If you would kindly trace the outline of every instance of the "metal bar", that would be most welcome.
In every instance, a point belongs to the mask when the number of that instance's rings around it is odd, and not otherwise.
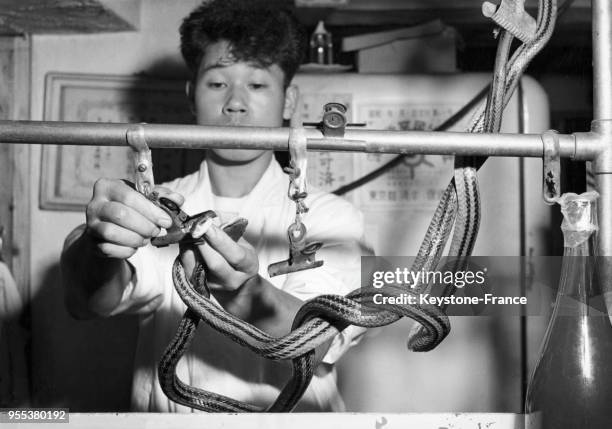
[[[608,256],[604,262],[598,265],[599,279],[606,279],[603,283],[606,287],[605,292],[609,292],[612,287],[609,283],[612,276],[612,265],[610,261],[612,254],[612,95],[612,2],[608,0],[592,0],[593,65],[594,73],[593,79],[594,119],[593,129],[599,128],[601,139],[601,152],[593,164],[597,188],[600,194],[600,199],[598,207],[599,223],[599,255]]]
[[[510,134],[376,130],[348,129],[344,138],[325,138],[317,128],[306,128],[307,149],[318,151],[346,151],[376,153],[503,156],[543,157],[543,143],[539,134]],[[222,127],[187,125],[143,124],[147,144],[151,147],[174,148],[229,148],[287,150],[290,128],[231,127]],[[22,121],[0,121],[0,142],[18,144],[86,145],[109,146],[127,146],[126,134],[131,124],[58,122]],[[593,159],[597,153],[597,141],[588,133],[583,133],[588,144],[581,145],[581,152],[576,152],[576,135],[559,135],[561,156],[577,159]]]
[[[612,19],[612,3],[608,0],[592,0],[593,36],[592,44],[593,54],[593,105],[594,109],[593,116],[593,120],[612,119]]]

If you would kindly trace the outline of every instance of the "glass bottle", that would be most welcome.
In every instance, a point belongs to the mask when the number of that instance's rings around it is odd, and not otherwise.
[[[612,325],[606,310],[600,285],[595,276],[595,257],[597,229],[596,206],[597,192],[588,192],[583,194],[563,194],[559,200],[564,218],[562,225],[564,240],[564,253],[559,287],[553,311],[544,339],[538,361],[528,386],[525,409],[527,428],[586,428],[591,429],[612,428]]]
[[[323,21],[319,21],[317,26],[310,39],[310,62],[318,64],[333,64],[333,45],[331,33],[326,30]]]

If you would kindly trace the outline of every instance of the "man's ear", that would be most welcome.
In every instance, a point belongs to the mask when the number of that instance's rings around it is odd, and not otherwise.
[[[192,80],[187,80],[185,84],[185,93],[188,99],[191,113],[194,115],[196,114],[195,103],[195,86]]]
[[[287,87],[285,91],[285,99],[283,113],[283,119],[287,120],[291,120],[298,111],[299,93],[299,89],[296,85],[292,84]]]

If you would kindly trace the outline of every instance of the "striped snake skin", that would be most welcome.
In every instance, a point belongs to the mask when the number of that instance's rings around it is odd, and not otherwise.
[[[450,332],[450,324],[443,308],[427,305],[373,305],[372,297],[378,290],[364,288],[355,290],[346,296],[322,295],[306,302],[298,312],[293,322],[292,331],[283,337],[275,338],[227,312],[211,300],[206,284],[206,268],[198,264],[191,282],[185,273],[178,256],[173,264],[172,274],[176,290],[187,307],[174,338],[161,359],[158,370],[159,380],[164,393],[173,401],[200,410],[212,412],[273,412],[293,410],[314,376],[314,349],[332,338],[350,324],[368,328],[388,325],[403,317],[413,318],[418,323],[409,335],[408,346],[412,351],[426,351],[435,348]],[[275,402],[265,409],[185,384],[176,375],[177,363],[188,349],[200,321],[227,336],[237,343],[269,359],[293,361],[293,376],[284,386]],[[435,270],[454,226],[450,255],[457,257],[454,269],[462,269],[474,246],[480,221],[480,201],[476,172],[486,158],[458,157],[455,162],[455,172],[436,209],[411,270]],[[525,68],[551,37],[556,17],[556,0],[539,0],[537,30],[533,40],[518,47],[510,59],[506,61],[511,37],[501,36],[494,81],[486,108],[476,116],[469,132],[499,132],[503,109],[510,99]],[[391,286],[385,288],[386,295],[393,296],[408,293],[418,295],[428,289],[429,285],[420,284],[412,290]],[[442,293],[447,296],[455,293],[455,287],[450,287]]]

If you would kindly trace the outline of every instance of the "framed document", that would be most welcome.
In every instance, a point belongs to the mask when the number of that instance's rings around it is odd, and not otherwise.
[[[184,81],[163,80],[129,76],[49,73],[46,77],[44,115],[44,121],[139,123],[170,123],[185,124],[194,122],[184,90]],[[42,153],[40,208],[54,210],[82,210],[91,198],[94,182],[101,177],[132,179],[131,162],[131,151],[128,147],[44,145]],[[152,151],[156,182],[162,182],[185,173],[186,151],[167,149],[157,149]],[[190,151],[190,160],[200,156]]]

